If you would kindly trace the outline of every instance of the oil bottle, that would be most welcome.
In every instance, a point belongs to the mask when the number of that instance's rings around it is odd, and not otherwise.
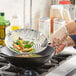
[[[9,21],[7,20],[5,20],[5,14],[6,13],[2,12],[0,14],[0,45],[5,45],[5,40],[4,42],[5,38],[5,30],[6,28],[9,23]]]

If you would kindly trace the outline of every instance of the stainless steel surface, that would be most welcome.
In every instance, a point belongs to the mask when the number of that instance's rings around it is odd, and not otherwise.
[[[15,52],[11,52],[7,47],[3,47],[2,49],[1,47],[1,53],[3,53],[9,56],[12,56],[16,54]]]
[[[59,65],[61,66],[59,66],[53,70],[50,71],[50,72],[45,75],[46,76],[65,76],[70,72],[76,68],[76,56],[72,56],[72,57],[68,59],[65,61],[63,61],[65,62]]]
[[[48,44],[48,42],[47,38],[44,36],[45,35],[37,31],[30,29],[18,29],[20,30],[16,30],[11,32],[6,36],[5,41],[6,45],[11,51],[16,52],[9,47],[13,47],[12,43],[13,45],[13,41],[17,40],[19,37],[26,41],[33,41],[34,43],[33,48],[37,49],[36,50],[35,53],[38,53],[42,51],[46,48]]]

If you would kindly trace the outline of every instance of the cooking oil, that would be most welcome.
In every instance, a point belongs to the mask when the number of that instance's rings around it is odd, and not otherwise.
[[[0,45],[5,45],[5,40],[4,42],[5,36],[5,30],[6,26],[5,25],[1,25],[0,28]]]
[[[1,12],[0,15],[0,45],[5,45],[5,30],[7,26],[8,24],[9,26],[9,21],[7,20],[5,20],[4,16],[5,18],[4,13],[5,12]]]

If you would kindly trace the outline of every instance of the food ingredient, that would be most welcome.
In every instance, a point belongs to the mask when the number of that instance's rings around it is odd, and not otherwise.
[[[34,42],[32,41],[26,41],[19,37],[16,41],[13,42],[13,47],[10,47],[10,48],[19,53],[26,52],[27,52],[31,53],[35,51],[34,47],[33,49]]]

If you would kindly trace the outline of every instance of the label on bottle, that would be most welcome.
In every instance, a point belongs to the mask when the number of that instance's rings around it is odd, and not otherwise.
[[[59,4],[71,4],[71,1],[69,0],[63,0],[59,1]]]

